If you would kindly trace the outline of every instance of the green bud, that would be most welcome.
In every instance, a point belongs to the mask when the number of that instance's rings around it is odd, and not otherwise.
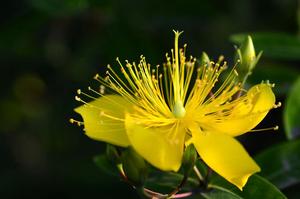
[[[122,163],[124,172],[130,182],[134,183],[135,186],[142,186],[144,183],[148,174],[147,165],[144,159],[138,154],[135,151],[132,147],[130,147],[122,153]]]
[[[116,164],[120,164],[121,162],[121,158],[118,152],[116,147],[110,144],[107,144],[106,149],[106,154],[108,158],[112,163]]]
[[[191,144],[187,146],[184,152],[182,162],[182,167],[185,175],[188,175],[192,170],[196,162],[197,158],[197,152],[193,144]]]
[[[209,65],[210,64],[210,60],[208,55],[204,52],[203,51],[200,59],[200,65],[202,66]]]
[[[241,45],[239,49],[236,50],[235,61],[238,62],[239,60],[239,66],[238,64],[237,70],[241,79],[243,79],[250,75],[255,67],[262,53],[261,51],[256,57],[256,53],[255,50],[251,36],[248,35],[245,39]]]
[[[253,43],[252,38],[248,35],[242,44],[240,48],[241,52],[241,62],[244,63],[249,63],[253,62],[253,59],[254,61],[256,57],[255,50]]]

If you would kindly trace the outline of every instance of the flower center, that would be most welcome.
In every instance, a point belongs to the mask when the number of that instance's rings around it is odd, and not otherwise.
[[[186,112],[186,111],[183,105],[182,101],[178,100],[180,101],[176,101],[174,105],[173,111],[173,115],[177,118],[183,118],[185,116]]]

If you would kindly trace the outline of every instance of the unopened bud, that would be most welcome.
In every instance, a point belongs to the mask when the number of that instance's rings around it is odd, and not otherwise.
[[[241,58],[242,56],[241,62],[248,63],[254,62],[252,61],[255,60],[256,57],[255,50],[253,43],[252,38],[248,35],[242,44],[240,48],[241,52]]]
[[[182,162],[182,167],[185,174],[186,175],[188,175],[190,173],[194,166],[196,162],[197,158],[197,152],[193,144],[191,144],[187,146],[184,152]]]
[[[125,174],[129,180],[131,182],[135,185],[138,186],[142,186],[144,183],[148,174],[147,165],[145,161],[140,155],[135,152],[133,148],[130,147],[122,153],[122,159],[123,169]]]
[[[248,35],[243,42],[240,47],[240,48],[236,50],[235,61],[235,62],[239,62],[239,64],[237,68],[237,70],[241,78],[245,78],[247,76],[251,74],[256,65],[259,60],[260,57],[262,53],[261,51],[256,57],[256,53],[255,50],[251,36]]]
[[[121,162],[121,158],[118,152],[116,147],[110,144],[107,144],[106,149],[106,154],[108,158],[112,163],[116,164],[120,164]]]
[[[208,55],[204,52],[203,51],[200,59],[200,66],[206,66],[210,64],[210,60]]]

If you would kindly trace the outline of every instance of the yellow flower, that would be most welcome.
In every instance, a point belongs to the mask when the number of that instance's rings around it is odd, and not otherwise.
[[[180,32],[175,31],[175,49],[171,51],[171,57],[166,53],[166,62],[161,66],[151,67],[142,55],[139,64],[127,62],[124,67],[117,58],[123,76],[118,75],[109,65],[107,75],[104,79],[98,75],[94,76],[101,84],[99,92],[89,87],[89,90],[98,97],[94,97],[78,90],[78,94],[94,99],[89,103],[76,95],[76,99],[84,104],[74,110],[82,115],[86,134],[93,139],[106,142],[123,147],[131,146],[148,162],[159,169],[167,171],[179,171],[185,146],[190,143],[194,144],[201,158],[210,168],[242,190],[248,179],[253,173],[260,171],[259,167],[234,137],[250,131],[265,117],[269,110],[275,107],[275,97],[271,89],[271,85],[262,83],[253,87],[247,91],[243,89],[241,84],[237,80],[237,72],[233,69],[224,82],[218,85],[218,79],[222,71],[226,69],[226,63],[212,63],[196,67],[196,58],[190,57],[188,60],[185,56],[186,44],[183,49],[178,49],[178,40]],[[104,94],[104,87],[113,90],[115,94]]]

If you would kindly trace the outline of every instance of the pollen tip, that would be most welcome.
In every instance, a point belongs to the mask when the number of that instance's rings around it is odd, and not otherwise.
[[[275,107],[273,108],[277,108],[281,107],[282,103],[280,102],[279,102],[273,106]]]
[[[75,123],[79,126],[80,126],[84,123],[83,122],[75,120],[76,119],[70,118],[69,121],[72,125],[73,124]]]
[[[77,101],[81,101],[81,98],[77,96],[75,96],[75,100]]]
[[[275,130],[279,130],[279,126],[277,125],[272,129]]]
[[[218,59],[219,62],[222,62],[224,59],[225,58],[224,55],[220,55]]]
[[[81,89],[77,89],[77,94],[80,95],[81,93]]]
[[[99,78],[99,74],[98,73],[94,75],[94,79],[98,79]]]
[[[272,83],[271,86],[273,89],[275,87],[275,83]]]

